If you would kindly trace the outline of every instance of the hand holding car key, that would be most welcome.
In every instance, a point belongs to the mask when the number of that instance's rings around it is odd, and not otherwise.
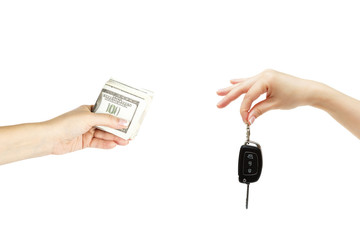
[[[224,108],[244,94],[240,109],[240,112],[243,122],[251,124],[263,114],[274,109],[282,109],[287,110],[295,108],[299,106],[311,106],[326,111],[338,122],[360,139],[360,101],[338,91],[322,83],[310,80],[303,79],[273,70],[269,69],[249,78],[241,78],[231,80],[232,85],[218,90],[217,94],[224,97],[217,103],[217,108]],[[248,189],[250,183],[258,180],[261,174],[262,160],[260,145],[250,141],[249,134],[247,140],[240,150],[239,161],[239,181],[248,184]],[[264,100],[256,102],[260,96],[266,96]],[[250,146],[251,142],[256,146]],[[256,160],[247,159],[252,157]],[[249,126],[248,127],[248,133],[250,133]]]
[[[256,182],[260,177],[262,169],[262,159],[261,146],[257,143],[253,141],[250,141],[250,127],[247,123],[247,134],[245,143],[241,147],[239,157],[238,169],[239,181],[243,183],[247,184],[247,186],[246,209],[248,209],[249,187],[250,183]]]

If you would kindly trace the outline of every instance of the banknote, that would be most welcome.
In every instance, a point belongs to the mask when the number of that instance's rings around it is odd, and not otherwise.
[[[153,96],[153,92],[148,90],[131,87],[132,86],[110,79],[103,88],[93,108],[93,112],[98,113],[105,113],[113,115],[119,118],[127,120],[128,126],[124,129],[114,129],[104,126],[96,126],[100,129],[111,133],[124,139],[134,139],[137,134],[152,100]]]

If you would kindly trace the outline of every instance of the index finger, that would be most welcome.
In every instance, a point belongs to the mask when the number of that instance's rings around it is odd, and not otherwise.
[[[256,81],[255,84],[252,85],[245,95],[240,108],[240,113],[242,118],[245,123],[249,123],[248,118],[249,111],[254,101],[259,98],[261,94],[266,93],[268,89],[267,88],[265,84],[261,81]]]

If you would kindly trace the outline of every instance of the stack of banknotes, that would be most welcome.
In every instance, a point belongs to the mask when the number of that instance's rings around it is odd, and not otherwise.
[[[128,124],[127,128],[123,129],[114,129],[103,126],[98,126],[96,127],[102,130],[111,133],[124,139],[134,139],[138,132],[142,122],[148,109],[153,97],[153,92],[148,90],[135,88],[111,79],[107,81],[100,94],[93,109],[93,112],[98,113],[107,113],[126,120]]]

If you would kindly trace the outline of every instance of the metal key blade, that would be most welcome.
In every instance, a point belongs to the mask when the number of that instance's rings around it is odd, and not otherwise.
[[[249,187],[250,183],[247,183],[247,190],[246,203],[246,209],[248,209],[248,205],[249,193]]]

